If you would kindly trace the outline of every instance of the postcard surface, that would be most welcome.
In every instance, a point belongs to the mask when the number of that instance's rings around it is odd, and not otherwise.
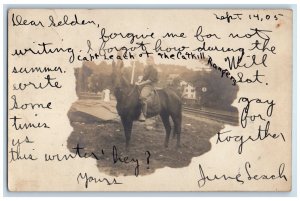
[[[35,9],[11,9],[8,13],[8,135],[7,160],[8,166],[8,190],[13,191],[291,191],[292,94],[292,11],[283,9],[227,9]]]

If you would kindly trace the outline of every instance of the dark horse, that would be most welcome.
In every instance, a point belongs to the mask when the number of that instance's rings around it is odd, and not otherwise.
[[[126,139],[126,148],[130,148],[129,147],[131,136],[133,121],[137,120],[140,114],[141,110],[141,104],[139,98],[139,87],[135,85],[130,84],[127,78],[123,73],[123,62],[118,60],[118,63],[113,62],[112,66],[113,68],[112,75],[112,79],[114,87],[114,93],[117,100],[117,105],[116,107],[119,115],[120,115],[124,130]],[[180,144],[181,125],[182,119],[181,100],[178,96],[172,89],[158,89],[157,91],[160,100],[161,110],[157,113],[146,117],[152,117],[157,115],[161,115],[160,116],[165,128],[166,134],[164,145],[166,148],[168,145],[171,129],[171,127],[169,119],[170,115],[174,123],[174,128],[173,133],[174,137],[177,136],[177,148]]]

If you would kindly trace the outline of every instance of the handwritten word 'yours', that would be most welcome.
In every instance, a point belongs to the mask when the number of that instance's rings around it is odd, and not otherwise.
[[[84,173],[79,173],[77,177],[77,181],[79,185],[80,178],[82,180],[84,180],[85,186],[85,188],[88,188],[89,187],[89,183],[96,183],[94,184],[101,183],[106,183],[108,185],[119,184],[123,184],[119,182],[115,179],[117,178],[113,178],[113,179],[114,180],[110,181],[106,178],[97,178],[93,176],[88,176],[88,174],[86,173],[82,174]]]

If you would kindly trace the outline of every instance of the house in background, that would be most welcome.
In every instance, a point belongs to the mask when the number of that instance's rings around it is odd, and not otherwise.
[[[180,86],[181,86],[183,90],[182,91],[182,97],[184,101],[184,103],[196,103],[197,99],[196,94],[196,90],[192,83],[187,82],[183,80],[180,81]]]

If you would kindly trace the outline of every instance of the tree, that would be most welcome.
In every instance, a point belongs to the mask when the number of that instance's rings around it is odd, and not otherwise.
[[[207,90],[203,96],[201,100],[203,101],[204,106],[208,107],[217,108],[215,109],[229,110],[231,107],[231,105],[236,98],[238,90],[239,89],[237,85],[232,85],[232,81],[226,77],[221,77],[221,76],[220,72],[214,69],[212,69],[208,75],[203,77],[205,83],[207,87]]]

